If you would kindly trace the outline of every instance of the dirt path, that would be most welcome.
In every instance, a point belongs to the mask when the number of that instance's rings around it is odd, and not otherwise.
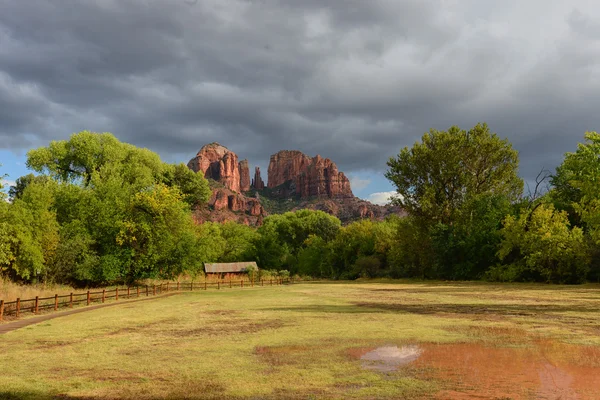
[[[178,294],[181,292],[174,292],[172,293],[168,293],[147,298],[139,299],[117,301],[112,303],[87,306],[67,311],[53,313],[20,320],[0,325],[0,335],[25,327],[56,318],[79,313],[112,306],[156,299]]]

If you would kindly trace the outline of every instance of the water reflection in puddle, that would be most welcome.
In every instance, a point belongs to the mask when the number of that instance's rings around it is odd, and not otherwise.
[[[362,364],[363,368],[373,370],[384,372],[390,372],[395,370],[399,367],[407,364],[417,359],[422,354],[422,349],[415,345],[411,345],[409,346],[403,346],[399,348],[398,346],[387,346],[379,347],[361,356]]]
[[[411,368],[412,372],[422,379],[433,379],[440,382],[446,389],[438,394],[440,398],[464,399],[481,398],[540,399],[600,399],[600,348],[593,346],[580,346],[546,342],[520,348],[492,347],[476,344],[428,344],[399,346],[389,345],[373,348],[352,349],[352,355],[360,359],[362,368],[380,372],[392,372],[402,368]]]

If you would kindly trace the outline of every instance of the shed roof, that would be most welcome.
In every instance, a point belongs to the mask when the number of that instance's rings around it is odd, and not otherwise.
[[[252,266],[257,267],[256,262],[236,262],[232,263],[204,263],[206,273],[237,273],[246,271],[247,267]]]

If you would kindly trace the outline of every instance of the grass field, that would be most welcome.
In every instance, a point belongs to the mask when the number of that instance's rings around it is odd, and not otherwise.
[[[0,336],[0,399],[192,399],[199,398],[264,399],[338,399],[420,398],[457,399],[479,398],[502,399],[600,399],[600,286],[497,285],[477,283],[418,283],[383,281],[371,282],[300,284],[265,288],[200,291],[62,317]],[[383,353],[382,360],[372,360]]]

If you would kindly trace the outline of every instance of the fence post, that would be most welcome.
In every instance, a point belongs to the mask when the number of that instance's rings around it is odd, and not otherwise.
[[[193,282],[194,281],[190,282],[190,291],[193,291]]]
[[[232,281],[231,276],[229,282],[230,284],[230,288],[232,288]]]
[[[204,285],[204,290],[207,290],[207,282],[205,278]]]
[[[239,282],[241,282],[240,285],[242,289],[243,287],[243,279]]]
[[[252,277],[251,282],[251,287],[254,287],[254,280]]]
[[[91,300],[90,296],[90,292],[88,289],[87,294],[87,304],[89,307],[90,303],[90,299]]]
[[[166,287],[166,291],[169,292],[169,282],[167,282]]]
[[[140,297],[140,291],[139,286],[136,286],[137,296],[138,297]]]
[[[220,289],[220,280],[217,281],[218,285],[218,289]]]
[[[149,288],[147,284],[146,287],[146,296],[149,296]]]
[[[128,285],[127,290],[127,299],[131,298],[130,297],[130,288]]]
[[[103,289],[102,294],[102,303],[106,302],[105,301],[105,295],[106,291],[107,290]]]
[[[39,296],[36,296],[35,301],[35,309],[34,313],[37,314],[38,314],[39,310]]]
[[[58,309],[58,294],[55,294],[55,300],[54,307],[54,311],[57,311]]]
[[[0,300],[0,321],[4,320],[3,319],[4,307],[4,300]]]
[[[73,308],[73,293],[70,293],[70,300],[69,307],[72,308]]]
[[[180,289],[180,283],[181,282],[177,281],[177,291],[181,290]]]
[[[16,311],[16,317],[18,318],[20,314],[20,298],[17,298]]]
[[[119,290],[117,286],[115,290],[116,294],[115,297],[115,301],[118,301],[118,292]]]
[[[156,295],[156,286],[157,285],[153,284],[153,295]]]

